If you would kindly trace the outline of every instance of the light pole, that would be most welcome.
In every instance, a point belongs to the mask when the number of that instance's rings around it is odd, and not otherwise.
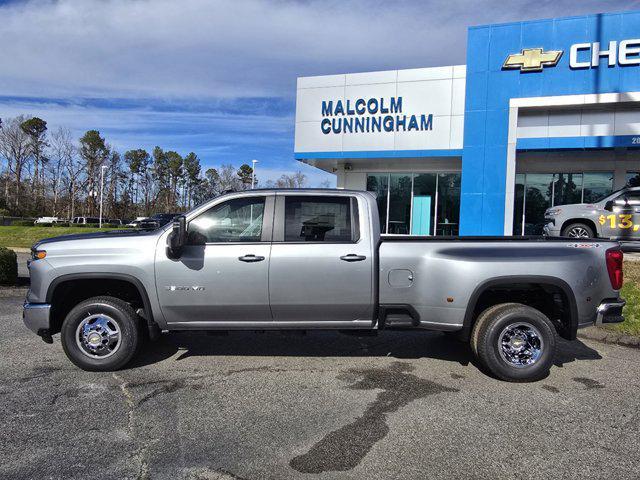
[[[102,165],[101,168],[100,192],[100,197],[99,218],[99,227],[101,230],[102,226],[103,206],[103,201],[104,173],[107,168],[109,168],[105,165]]]
[[[252,185],[251,189],[254,189],[255,185],[255,173],[256,165],[258,162],[259,161],[255,159],[253,160],[252,161]]]

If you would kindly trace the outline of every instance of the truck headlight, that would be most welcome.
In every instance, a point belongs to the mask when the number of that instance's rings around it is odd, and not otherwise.
[[[549,208],[551,209],[547,209],[545,213],[545,216],[555,216],[560,214],[562,210],[559,208]]]
[[[47,252],[44,250],[36,250],[32,249],[32,259],[33,261],[42,259],[46,258]]]

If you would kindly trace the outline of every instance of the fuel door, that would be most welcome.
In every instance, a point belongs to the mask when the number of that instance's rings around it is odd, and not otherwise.
[[[412,286],[414,278],[412,271],[407,269],[394,269],[389,271],[388,278],[388,282],[391,287],[398,288],[404,288]]]

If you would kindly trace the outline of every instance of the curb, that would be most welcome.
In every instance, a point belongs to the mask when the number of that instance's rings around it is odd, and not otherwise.
[[[0,286],[0,298],[13,297],[19,296],[24,297],[27,293],[29,289],[28,287],[4,286]]]
[[[596,327],[589,327],[578,331],[578,337],[601,342],[601,343],[612,344],[634,348],[640,348],[640,338],[629,335],[619,333],[602,328]]]
[[[30,248],[22,247],[12,247],[8,246],[10,247],[5,247],[17,253],[29,253],[31,252]]]

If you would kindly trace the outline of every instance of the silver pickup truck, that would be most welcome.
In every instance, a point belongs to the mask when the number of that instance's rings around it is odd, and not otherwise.
[[[640,187],[632,187],[619,190],[593,204],[574,204],[554,206],[545,211],[545,225],[543,229],[544,234],[550,236],[560,236],[576,238],[608,238],[623,241],[640,240]]]
[[[48,343],[60,331],[62,346],[69,359],[83,370],[106,371],[122,368],[132,359],[144,339],[155,339],[162,331],[203,330],[327,329],[375,331],[393,329],[439,330],[469,343],[481,366],[496,377],[510,381],[531,381],[545,376],[553,363],[558,335],[573,341],[579,328],[599,323],[622,322],[622,254],[616,241],[506,237],[435,237],[381,236],[376,198],[367,192],[339,190],[256,190],[220,196],[155,231],[126,231],[62,236],[35,243],[30,264],[31,285],[24,308],[24,322]]]

